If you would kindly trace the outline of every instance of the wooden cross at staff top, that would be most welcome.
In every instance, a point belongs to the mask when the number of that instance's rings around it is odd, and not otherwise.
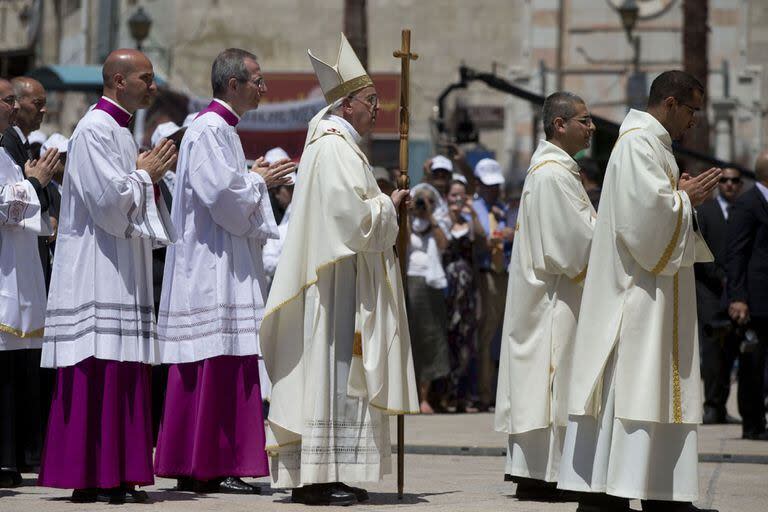
[[[411,33],[410,29],[404,29],[401,34],[402,38],[401,49],[393,51],[393,57],[401,59],[400,101],[399,122],[400,145],[399,166],[401,171],[401,175],[398,179],[398,188],[406,190],[409,186],[409,181],[407,172],[408,168],[408,147],[407,143],[409,128],[409,78],[410,60],[418,60],[418,54],[411,52],[410,41],[410,37]]]

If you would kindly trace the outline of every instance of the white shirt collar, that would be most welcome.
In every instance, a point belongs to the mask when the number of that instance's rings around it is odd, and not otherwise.
[[[763,196],[768,203],[768,187],[767,187],[760,182],[755,182],[756,186]]]
[[[21,139],[23,143],[27,143],[28,141],[27,136],[26,138],[20,128],[16,125],[13,126],[14,129]]]
[[[722,195],[718,194],[716,197],[716,199],[720,207],[722,212],[725,219],[728,220],[729,212],[729,208],[732,204],[726,200]]]
[[[214,97],[213,101],[217,102],[223,106],[233,114],[237,117],[238,120],[240,120],[240,117],[228,103],[220,99]]]
[[[342,117],[338,116],[334,114],[330,114],[329,118],[340,124],[348,131],[355,141],[356,143],[360,142],[362,138],[354,127],[346,120]]]
[[[129,112],[117,102],[105,96],[101,96],[103,97],[101,98],[116,106],[124,112],[129,115],[131,116],[133,115]]]

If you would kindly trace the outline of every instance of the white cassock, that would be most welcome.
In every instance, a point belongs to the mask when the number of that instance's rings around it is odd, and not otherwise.
[[[237,131],[215,112],[205,112],[191,123],[185,134],[178,161],[172,216],[173,223],[179,234],[179,241],[167,249],[162,292],[158,317],[158,335],[160,350],[160,360],[163,364],[195,362],[219,356],[247,356],[259,354],[258,332],[264,312],[267,292],[262,260],[262,247],[267,239],[277,237],[277,228],[268,198],[268,191],[262,176],[247,170],[246,161]]]
[[[515,238],[509,269],[509,283],[503,329],[495,415],[495,430],[509,434],[506,473],[516,476],[556,482],[567,417],[568,364],[562,364],[569,359],[578,318],[582,292],[582,282],[586,274],[595,216],[595,212],[581,182],[578,165],[564,150],[547,141],[541,141],[531,160],[522,193]]]
[[[569,357],[578,319],[583,280],[586,274],[595,216],[595,211],[581,183],[578,164],[562,149],[547,141],[541,141],[532,158],[521,197],[512,256],[509,266],[509,282],[503,330],[496,402],[496,431],[509,433],[506,474],[551,482],[556,481],[567,416],[568,366],[562,363]]]
[[[398,231],[396,211],[390,198],[381,193],[366,158],[358,145],[359,137],[350,124],[334,115],[324,119],[325,108],[311,121],[294,192],[292,217],[270,294],[260,336],[264,359],[273,385],[267,435],[267,450],[271,458],[272,486],[293,488],[309,484],[342,481],[376,481],[391,470],[391,448],[387,414],[418,412],[418,403],[401,277],[393,248]]]
[[[46,225],[42,218],[39,200],[32,184],[24,178],[21,170],[8,155],[4,148],[0,148],[0,274],[3,278],[0,282],[0,351],[41,348],[45,318],[46,295],[43,271],[36,256],[38,235],[45,233]]]
[[[693,263],[712,257],[694,228],[694,211],[686,193],[677,190],[679,171],[672,152],[671,136],[651,114],[630,110],[620,129],[620,135],[609,160],[595,229],[574,348],[569,394],[569,420],[560,471],[558,487],[580,491],[605,492],[616,496],[639,499],[694,501],[698,497],[697,455],[697,425],[701,420],[700,378]]]
[[[105,110],[93,109],[79,122],[71,139],[62,189],[61,210],[49,297],[41,366],[57,368],[72,366],[90,357],[106,360],[153,363],[157,361],[152,286],[152,247],[169,244],[176,236],[163,200],[156,201],[150,177],[143,169],[136,169],[138,150],[129,129],[121,127]]]

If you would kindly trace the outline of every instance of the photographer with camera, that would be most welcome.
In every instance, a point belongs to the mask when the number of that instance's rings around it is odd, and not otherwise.
[[[768,152],[763,152],[757,159],[755,165],[756,184],[754,188],[744,193],[734,204],[728,219],[729,231],[725,269],[727,278],[728,314],[733,321],[744,328],[744,338],[739,363],[738,397],[739,411],[742,416],[742,439],[768,440],[765,415],[766,411],[763,392],[766,350],[768,339]]]
[[[407,295],[408,317],[415,371],[419,389],[420,409],[422,413],[429,414],[436,412],[430,402],[430,392],[432,382],[447,376],[450,370],[448,348],[446,338],[446,304],[443,291],[448,284],[442,264],[442,254],[448,243],[446,233],[435,218],[434,213],[437,208],[446,208],[438,191],[431,185],[423,183],[412,188],[409,217],[410,240],[407,257]]]

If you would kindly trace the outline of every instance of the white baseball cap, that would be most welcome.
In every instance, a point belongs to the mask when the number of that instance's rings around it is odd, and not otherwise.
[[[285,150],[279,147],[274,147],[266,152],[264,156],[265,160],[270,164],[273,164],[281,160],[290,159],[290,157]],[[297,173],[294,171],[288,175],[289,181],[288,185],[295,185],[297,177]]]
[[[286,159],[290,159],[290,157],[285,150],[279,147],[274,147],[266,152],[264,156],[265,160],[270,164]]]
[[[485,185],[488,186],[501,185],[505,181],[500,164],[496,160],[489,158],[483,158],[476,165],[474,171],[475,176]]]
[[[443,170],[447,172],[453,172],[453,164],[450,159],[446,157],[441,155],[437,155],[431,159],[430,170],[432,171],[439,170]]]
[[[468,182],[466,178],[463,174],[457,173],[453,173],[452,178],[453,181],[457,181],[463,183],[464,185],[468,185]]]
[[[151,146],[153,147],[157,145],[161,139],[170,137],[175,134],[182,129],[175,123],[171,121],[171,122],[162,123],[157,126],[152,134],[151,139]]]
[[[41,154],[45,153],[48,149],[53,148],[57,149],[59,153],[66,153],[68,150],[68,145],[69,139],[61,134],[59,133],[54,133],[43,142],[41,148]]]
[[[38,143],[43,144],[49,137],[43,132],[39,130],[34,130],[29,134],[28,139],[29,144],[33,144]]]

